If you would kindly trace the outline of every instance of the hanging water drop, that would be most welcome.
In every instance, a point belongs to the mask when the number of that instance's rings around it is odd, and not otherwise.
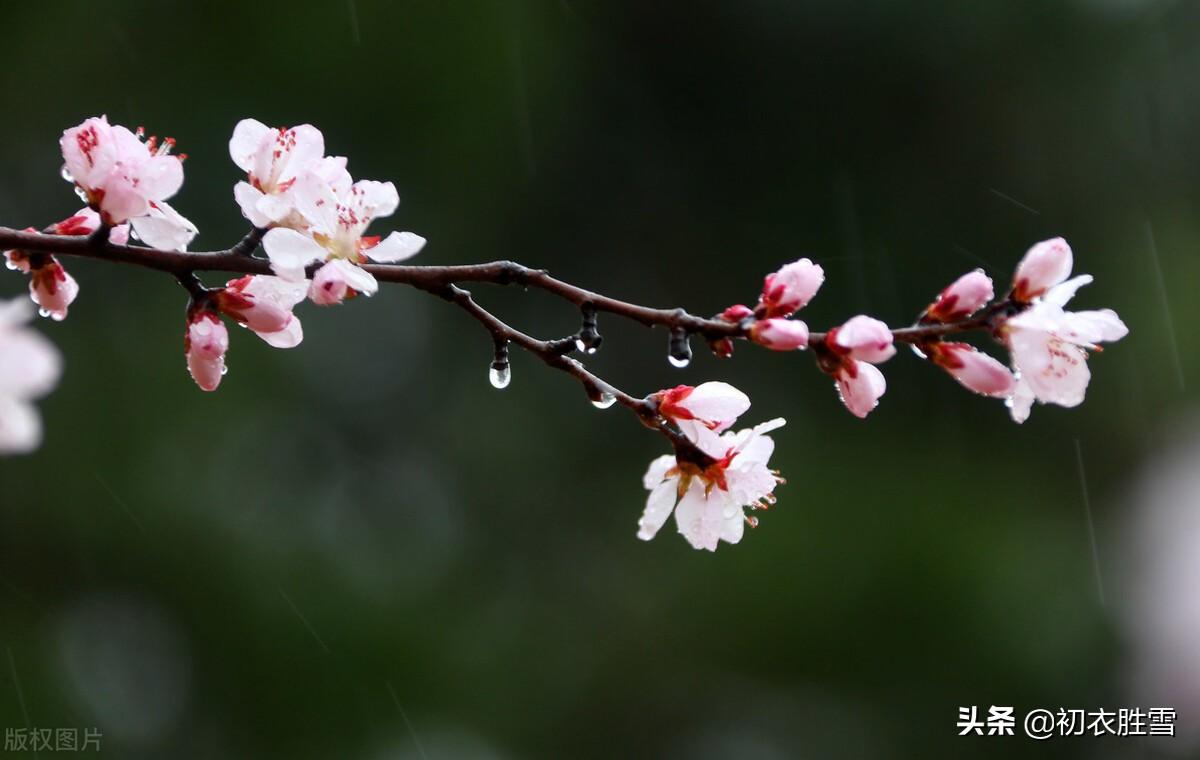
[[[594,306],[590,304],[585,304],[581,307],[582,315],[582,326],[575,343],[577,350],[587,355],[594,355],[598,350],[602,342],[602,337],[599,332],[596,311]]]
[[[504,389],[511,383],[511,371],[510,366],[506,365],[502,367],[492,366],[489,371],[489,380],[492,386],[497,389]]]
[[[76,194],[85,204],[89,203],[89,199],[86,191],[82,188],[77,185],[76,184],[75,189]]]
[[[916,344],[912,344],[910,347],[912,352],[919,358],[924,360],[928,358],[926,353]]]
[[[494,357],[489,370],[489,382],[495,389],[504,389],[511,383],[511,372],[508,355],[508,341],[497,337],[494,342]]]
[[[63,180],[72,183],[76,182],[74,178],[68,167],[65,164],[61,169],[60,173]]]
[[[51,312],[47,309],[43,308],[39,308],[38,313],[40,317],[47,318],[51,317]]]
[[[616,400],[615,395],[609,392],[601,392],[599,396],[591,400],[592,405],[596,408],[601,410],[610,408],[615,404]]]
[[[668,352],[668,358],[671,365],[677,368],[684,368],[688,366],[692,358],[692,353],[689,341],[689,334],[681,328],[677,328],[672,330],[669,341]]]

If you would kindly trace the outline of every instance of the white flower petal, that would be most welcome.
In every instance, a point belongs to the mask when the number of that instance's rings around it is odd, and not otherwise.
[[[243,171],[250,172],[254,165],[254,158],[267,134],[273,131],[264,124],[254,119],[247,118],[242,120],[236,125],[229,143],[229,150],[232,161]]]
[[[661,482],[652,490],[648,496],[645,509],[638,523],[637,537],[642,540],[651,540],[665,523],[674,508],[677,497],[678,479],[668,479]]]
[[[255,227],[264,228],[270,224],[271,219],[257,209],[257,203],[264,197],[262,192],[245,181],[236,183],[234,190],[234,196],[245,218],[251,222]]]
[[[291,281],[300,281],[305,279],[305,267],[312,262],[324,259],[327,252],[323,247],[311,238],[294,230],[285,228],[275,228],[268,231],[263,239],[263,246],[271,263],[272,270],[281,278]]]
[[[419,253],[426,244],[426,239],[411,232],[393,232],[375,246],[366,251],[366,255],[374,261],[382,263],[394,263],[405,260]]]

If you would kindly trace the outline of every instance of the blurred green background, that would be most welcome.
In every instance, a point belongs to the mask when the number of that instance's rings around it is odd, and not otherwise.
[[[866,423],[847,414],[809,357],[745,349],[724,363],[701,351],[686,371],[667,365],[665,333],[602,318],[605,346],[588,364],[631,393],[724,378],[755,400],[745,423],[786,416],[775,461],[789,481],[758,529],[712,555],[691,550],[669,525],[652,544],[636,540],[644,467],[664,446],[621,410],[595,411],[575,383],[516,353],[510,389],[489,387],[490,339],[462,313],[420,292],[392,288],[336,309],[302,308],[305,344],[284,353],[236,330],[221,391],[203,395],[186,375],[182,350],[184,292],[163,275],[88,260],[68,263],[83,289],[66,323],[38,323],[67,356],[63,385],[43,402],[47,441],[35,455],[0,462],[0,726],[100,727],[105,755],[134,758],[809,757],[1186,757],[1200,732],[1200,515],[1197,331],[1200,227],[1200,6],[1133,0],[698,2],[160,2],[5,2],[0,224],[43,226],[79,206],[59,174],[58,134],[91,114],[179,139],[188,181],[172,203],[202,229],[195,249],[223,248],[244,233],[226,141],[238,119],[317,124],[356,177],[396,181],[403,205],[372,230],[411,229],[430,239],[419,263],[465,263],[511,257],[616,297],[707,313],[756,297],[764,273],[803,255],[823,263],[829,279],[803,317],[816,329],[863,311],[902,325],[957,275],[981,265],[1002,285],[1032,242],[1063,234],[1095,281],[1075,303],[1118,310],[1133,334],[1092,359],[1093,384],[1082,408],[1037,407],[1024,427],[905,352],[884,367],[890,390]],[[957,737],[958,706],[1037,708],[1177,707],[1175,739]],[[545,295],[477,286],[476,296],[514,324],[547,338],[577,330],[578,313]],[[5,273],[0,296],[23,293],[24,278]]]

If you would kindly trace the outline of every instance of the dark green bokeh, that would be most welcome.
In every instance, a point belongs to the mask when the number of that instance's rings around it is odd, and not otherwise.
[[[708,313],[754,297],[766,271],[804,254],[826,265],[828,283],[803,316],[816,328],[861,311],[903,324],[959,273],[983,265],[1001,284],[1029,243],[1061,233],[1097,282],[1078,297],[1084,308],[1115,307],[1133,332],[1094,361],[1088,402],[1076,411],[1041,407],[1018,429],[1000,403],[973,397],[907,354],[885,366],[890,391],[866,423],[848,416],[808,357],[741,349],[730,363],[701,354],[685,372],[666,365],[666,335],[602,318],[606,346],[589,364],[637,394],[681,382],[728,379],[755,399],[747,422],[785,415],[776,461],[790,481],[760,528],[713,555],[691,551],[669,526],[651,545],[634,539],[644,466],[664,448],[621,410],[594,411],[576,384],[517,354],[512,387],[500,393],[486,383],[490,341],[465,315],[423,294],[394,288],[336,309],[303,308],[306,342],[280,353],[237,330],[220,393],[199,393],[183,370],[183,291],[162,275],[96,262],[69,263],[84,290],[64,324],[40,323],[68,358],[63,385],[43,403],[47,441],[37,454],[0,463],[0,725],[101,726],[107,753],[123,757],[394,757],[540,756],[871,757],[1153,756],[1169,744],[956,738],[958,705],[1111,708],[1132,705],[1124,683],[1130,645],[1122,624],[1123,530],[1140,508],[1131,486],[1195,399],[1198,244],[1200,14],[1193,5],[1112,0],[977,2],[408,3],[353,0],[323,3],[5,3],[0,224],[44,226],[78,207],[59,175],[58,134],[91,114],[178,138],[189,178],[174,204],[203,230],[197,249],[226,246],[246,229],[229,192],[238,177],[225,145],[237,119],[316,124],[357,177],[395,180],[404,204],[375,230],[411,229],[430,238],[422,264],[513,258],[614,296]],[[515,324],[549,338],[577,329],[577,314],[545,296],[477,287],[477,295]],[[1099,599],[1074,443],[1083,450],[1107,605]],[[19,294],[25,282],[9,273],[0,294]]]

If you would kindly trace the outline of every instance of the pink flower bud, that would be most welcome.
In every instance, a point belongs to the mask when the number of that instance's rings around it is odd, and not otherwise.
[[[91,209],[86,207],[71,216],[51,226],[49,231],[55,234],[70,236],[86,236],[96,231],[100,226],[100,215]],[[128,243],[129,233],[129,223],[124,223],[112,228],[109,233],[109,242],[118,245],[124,245]]]
[[[58,322],[66,318],[69,306],[78,295],[79,287],[76,281],[71,277],[57,260],[50,256],[42,265],[31,270],[30,293],[32,300],[38,304],[44,316],[48,316]]]
[[[372,275],[345,259],[333,259],[322,266],[314,275],[308,291],[308,297],[316,305],[332,305],[339,304],[346,298],[362,293],[372,295],[378,287]]]
[[[1016,382],[1010,370],[996,359],[964,343],[934,343],[928,346],[930,359],[943,368],[965,387],[977,393],[988,396],[1006,398],[1013,394]]]
[[[654,395],[660,414],[677,423],[694,420],[711,430],[720,432],[728,428],[743,413],[750,407],[750,400],[743,392],[724,382],[707,382],[695,387],[684,385],[661,391]]]
[[[1066,280],[1070,273],[1073,265],[1072,251],[1064,239],[1059,237],[1037,243],[1029,249],[1018,265],[1014,277],[1014,287],[1013,298],[1020,302],[1028,302],[1044,293],[1048,289]]]
[[[879,400],[886,390],[886,381],[881,371],[870,363],[849,358],[836,373],[835,378],[839,397],[848,410],[857,417],[864,418],[877,406]]]
[[[950,322],[970,316],[991,301],[994,296],[992,280],[981,270],[977,269],[962,276],[942,291],[934,303],[929,306],[925,315],[930,320],[941,322]]]
[[[201,311],[191,317],[185,335],[185,354],[189,371],[198,386],[204,391],[216,391],[226,370],[224,356],[228,348],[228,332],[218,315],[210,311]]]
[[[217,307],[224,313],[258,333],[273,333],[286,329],[293,319],[292,312],[271,299],[259,297],[252,287],[257,277],[249,275],[229,282],[225,288],[217,292],[215,296]]]
[[[809,338],[809,332],[806,324],[802,321],[783,318],[770,318],[754,322],[750,330],[750,339],[754,342],[767,348],[778,351],[787,351],[807,348]]]
[[[764,286],[757,309],[759,317],[787,317],[802,308],[814,297],[824,280],[824,270],[806,257],[787,265],[765,278]]]
[[[729,338],[721,338],[710,342],[710,348],[715,356],[719,358],[728,358],[732,356],[734,352],[734,342]]]
[[[732,323],[738,323],[754,314],[753,310],[746,306],[741,304],[737,304],[726,308],[720,315],[722,320]]]
[[[895,354],[892,331],[885,323],[865,315],[860,315],[850,319],[843,325],[830,331],[826,338],[826,345],[836,353],[849,356],[851,358],[876,364],[884,362]]]

